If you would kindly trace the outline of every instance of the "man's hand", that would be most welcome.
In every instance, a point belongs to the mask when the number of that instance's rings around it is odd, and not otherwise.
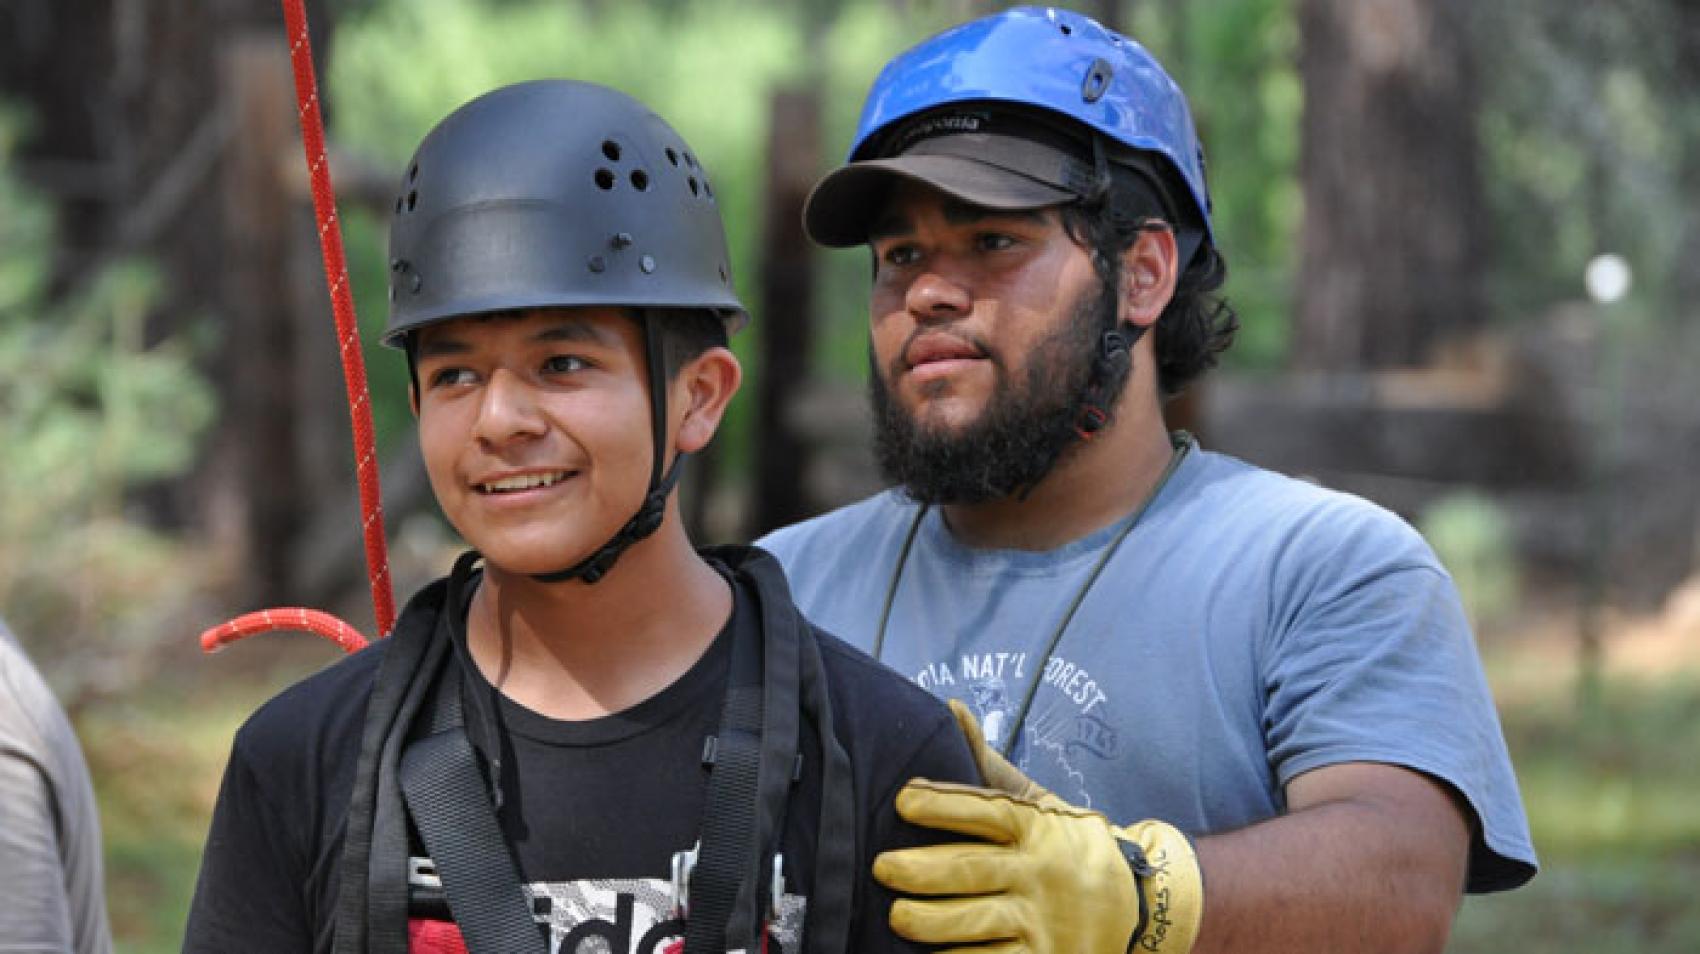
[[[985,786],[1005,793],[1036,801],[1052,794],[1029,778],[986,742],[981,726],[969,708],[961,700],[949,699],[947,704],[971,750]]]
[[[875,860],[874,877],[894,891],[927,899],[902,898],[894,902],[889,919],[895,932],[917,942],[944,945],[977,945],[975,952],[1067,952],[1071,954],[1125,954],[1130,951],[1186,954],[1196,937],[1203,902],[1201,872],[1189,841],[1176,828],[1154,820],[1118,828],[1097,812],[1070,806],[1048,793],[1035,800],[984,788],[914,779],[898,793],[898,814],[913,824],[983,839],[886,852]]]

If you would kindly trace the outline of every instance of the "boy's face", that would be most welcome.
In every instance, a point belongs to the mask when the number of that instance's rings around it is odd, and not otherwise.
[[[472,316],[431,325],[418,332],[416,406],[422,454],[435,495],[450,524],[495,567],[512,573],[545,574],[579,562],[604,543],[637,511],[648,486],[653,448],[643,337],[638,324],[621,309],[608,307],[538,309],[495,316]]]

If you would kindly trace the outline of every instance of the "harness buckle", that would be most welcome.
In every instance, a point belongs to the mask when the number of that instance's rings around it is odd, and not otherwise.
[[[678,851],[673,854],[671,862],[671,890],[673,915],[682,919],[689,916],[689,893],[691,877],[699,859],[701,844],[699,839],[690,849]],[[784,896],[784,865],[782,853],[774,853],[772,864],[768,909],[765,920],[770,924],[777,921],[780,915]]]
[[[700,839],[689,849],[675,852],[672,857],[671,868],[671,886],[674,915],[682,919],[688,917],[690,879],[698,860],[701,844]]]

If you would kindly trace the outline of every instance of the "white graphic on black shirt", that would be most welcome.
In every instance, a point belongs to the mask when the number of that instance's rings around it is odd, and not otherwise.
[[[658,879],[597,879],[533,884],[530,888],[538,921],[550,924],[550,954],[664,954],[683,936],[684,922],[674,916],[671,883]],[[770,925],[768,954],[799,951],[807,900],[789,893],[782,896],[778,918]]]
[[[565,882],[540,882],[527,885],[535,918],[548,926],[550,954],[671,954],[682,949],[685,923],[675,915],[671,882],[659,879],[589,879]],[[777,918],[769,925],[768,954],[800,951],[807,904],[804,897],[786,892],[780,900]]]

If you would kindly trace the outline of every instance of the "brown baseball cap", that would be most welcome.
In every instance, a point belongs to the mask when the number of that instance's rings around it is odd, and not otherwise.
[[[1001,210],[1026,210],[1074,202],[1092,193],[1097,183],[1090,145],[1067,135],[1053,125],[989,106],[981,108],[957,107],[925,114],[899,128],[869,152],[878,158],[856,159],[825,176],[813,189],[804,207],[804,229],[813,240],[826,247],[849,247],[866,243],[871,220],[880,212],[884,197],[897,181],[915,181],[974,205]]]

